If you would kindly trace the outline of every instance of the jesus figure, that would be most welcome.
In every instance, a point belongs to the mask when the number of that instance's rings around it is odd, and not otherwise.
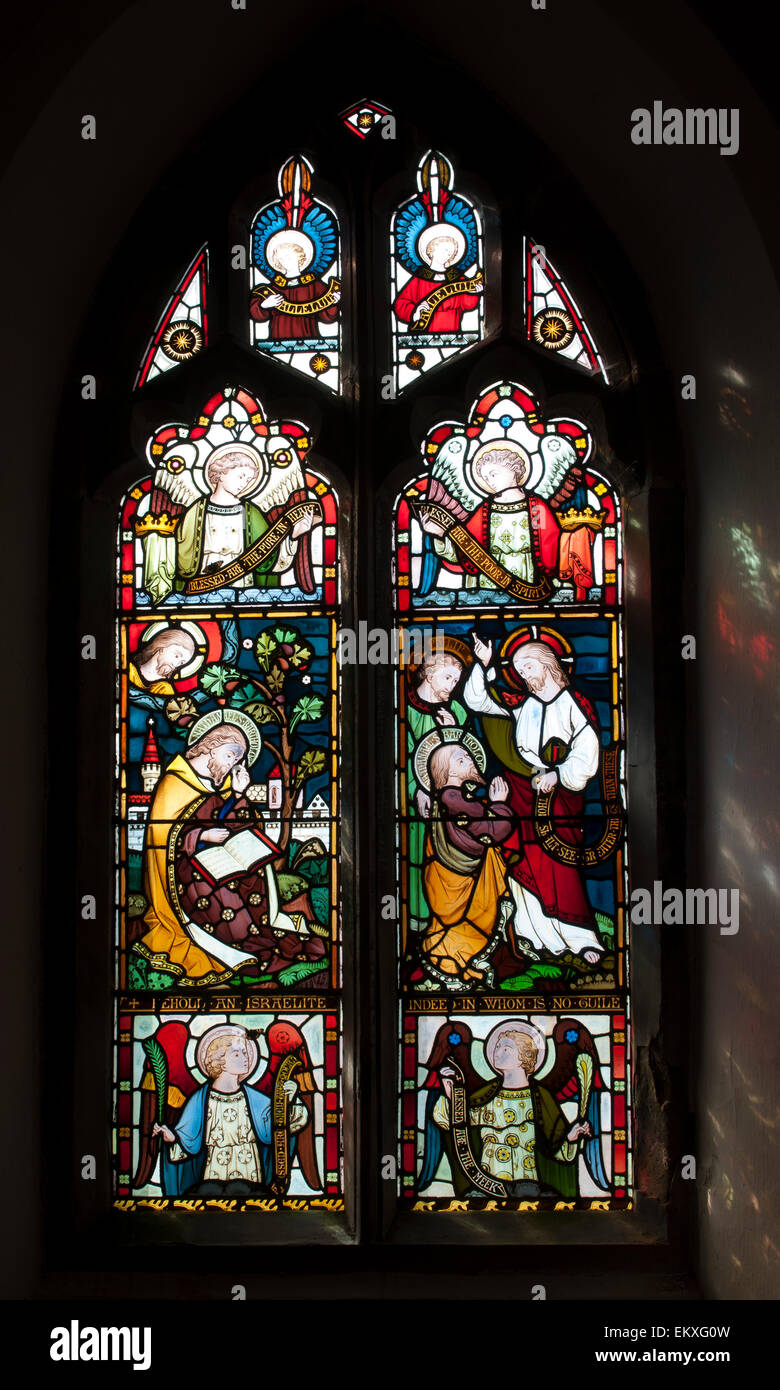
[[[577,866],[559,862],[538,843],[534,830],[534,787],[543,793],[554,793],[551,812],[558,837],[576,846],[583,838],[583,792],[598,770],[600,747],[591,707],[571,694],[567,677],[551,647],[545,642],[527,642],[516,650],[512,662],[529,693],[511,711],[490,695],[485,682],[495,679],[492,643],[483,642],[473,633],[473,647],[477,657],[464,690],[464,702],[473,711],[482,715],[487,739],[514,769],[505,771],[510,790],[509,802],[518,829],[506,846],[522,852],[509,872],[508,885],[515,905],[514,928],[516,939],[529,941],[532,948],[558,956],[568,951],[592,965],[597,963],[605,951],[594,930],[594,919]]]

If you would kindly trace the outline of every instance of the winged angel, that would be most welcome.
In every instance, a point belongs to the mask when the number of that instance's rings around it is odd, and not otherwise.
[[[226,399],[229,424],[215,417],[207,430],[168,426],[152,437],[150,453],[155,470],[148,511],[139,520],[137,531],[143,545],[143,586],[155,604],[163,602],[173,591],[194,596],[221,588],[246,589],[280,588],[291,571],[298,588],[308,594],[315,590],[311,532],[320,508],[307,489],[302,467],[308,442],[300,426],[285,422],[263,428],[263,435],[247,423],[242,430],[237,400]]]
[[[485,415],[471,414],[481,427],[447,424],[436,428],[429,436],[424,451],[432,466],[424,496],[409,496],[424,534],[417,594],[422,598],[439,587],[502,590],[520,600],[543,600],[552,593],[553,581],[571,578],[572,534],[581,529],[588,497],[583,466],[591,450],[591,439],[579,423],[563,419],[540,424],[536,401],[515,387],[510,402],[496,393],[496,405]],[[593,581],[592,567],[577,574],[578,587],[589,588]],[[589,563],[592,546],[585,546]]]
[[[419,1189],[430,1186],[446,1153],[456,1195],[532,1198],[550,1196],[572,1198],[578,1196],[578,1158],[581,1151],[591,1183],[602,1192],[610,1191],[602,1151],[601,1097],[605,1089],[596,1044],[586,1025],[571,1016],[558,1020],[552,1035],[553,1065],[541,1080],[536,1079],[547,1058],[548,1040],[536,1025],[519,1019],[506,1019],[496,1026],[485,1041],[484,1052],[494,1078],[483,1083],[454,1045],[430,1058],[424,1156]],[[576,1103],[577,1115],[573,1120],[562,1108],[567,1102]],[[460,1042],[457,1028],[448,1037]]]

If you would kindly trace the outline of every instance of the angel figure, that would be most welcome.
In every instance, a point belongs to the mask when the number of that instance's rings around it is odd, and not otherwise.
[[[254,344],[261,347],[266,343],[285,344],[294,350],[300,345],[307,351],[323,336],[323,325],[336,325],[341,297],[340,279],[329,272],[338,270],[339,243],[338,224],[332,210],[312,196],[312,166],[300,155],[285,161],[279,173],[279,199],[259,211],[253,225],[252,243],[256,282],[252,291],[249,308],[253,322],[263,326],[255,331]],[[338,342],[337,327],[331,331],[333,346]]]
[[[436,426],[426,438],[422,454],[430,467],[430,477],[410,492],[408,499],[424,538],[416,592],[419,600],[436,589],[504,591],[508,596],[525,601],[543,601],[561,581],[572,583],[577,599],[586,596],[593,582],[593,535],[601,528],[605,513],[591,505],[583,465],[591,450],[591,439],[582,425],[567,418],[541,422],[539,403],[519,386],[502,382],[474,405],[467,428],[451,422]]]
[[[511,438],[499,438],[482,445],[472,459],[469,470],[472,486],[449,473],[449,480],[468,503],[477,500],[473,508],[465,507],[448,489],[435,470],[426,500],[440,504],[477,544],[482,554],[499,563],[509,580],[519,580],[523,585],[536,586],[542,577],[552,578],[557,575],[561,531],[553,511],[538,491],[528,490],[532,479],[532,464],[528,451]],[[502,588],[500,572],[482,562],[478,550],[471,553],[448,535],[449,526],[421,505],[419,515],[422,528],[441,543],[434,546],[443,568],[452,574],[464,576],[467,587]]]
[[[586,1169],[598,1189],[609,1190],[601,1151],[600,1096],[603,1085],[595,1043],[587,1028],[575,1018],[561,1019],[553,1031],[554,1064],[542,1081],[536,1079],[546,1060],[548,1042],[541,1030],[527,1020],[503,1019],[487,1037],[483,1051],[495,1077],[474,1089],[468,1087],[463,1071],[453,1060],[439,1070],[444,1093],[434,1105],[432,1118],[445,1132],[450,1131],[455,1159],[469,1183],[468,1194],[530,1199],[548,1197],[571,1199],[578,1195],[578,1159],[581,1140]],[[561,1103],[577,1098],[578,1118],[572,1122],[565,1116]]]
[[[160,464],[155,475],[150,508],[140,527],[144,551],[143,585],[155,604],[161,602],[172,592],[186,590],[198,576],[210,576],[215,582],[207,587],[276,588],[294,553],[295,542],[312,528],[313,510],[300,517],[281,541],[264,549],[261,543],[270,523],[253,497],[268,487],[269,462],[249,444],[229,443],[212,450],[202,468],[183,467],[178,456]],[[179,471],[171,471],[178,462]]]
[[[169,1115],[172,1067],[177,1066],[177,1076],[186,1069],[180,1036],[172,1037],[166,1024],[143,1044],[146,1060],[141,1089],[153,1095],[153,1105],[141,1104],[141,1158],[135,1180],[151,1181],[157,1145],[162,1144],[160,1179],[164,1196],[236,1197],[286,1191],[296,1135],[310,1123],[310,1111],[298,1098],[298,1083],[291,1074],[295,1067],[276,1077],[266,1095],[261,1084],[248,1084],[259,1063],[257,1034],[243,1027],[222,1023],[210,1028],[198,1041],[195,1058],[199,1072],[208,1079],[201,1086],[190,1082],[188,1097]],[[275,1153],[286,1154],[286,1163],[273,1162]]]
[[[478,308],[484,290],[483,275],[477,264],[480,244],[479,221],[470,202],[452,191],[453,167],[445,157],[430,150],[420,162],[417,175],[419,194],[405,204],[394,222],[393,242],[397,264],[408,276],[394,299],[393,308],[398,319],[407,326],[410,334],[460,334],[463,316]]]

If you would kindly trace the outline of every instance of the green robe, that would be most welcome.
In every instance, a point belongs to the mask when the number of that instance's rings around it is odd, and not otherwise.
[[[577,1175],[576,1146],[569,1143],[567,1133],[571,1127],[554,1096],[544,1085],[529,1077],[529,1087],[533,1109],[535,1137],[535,1158],[538,1181],[542,1188],[552,1188],[564,1198],[570,1200],[577,1196]],[[470,1113],[489,1104],[504,1087],[503,1079],[499,1078],[471,1093],[468,1098]],[[471,1148],[476,1161],[480,1164],[482,1149],[482,1126],[472,1123],[469,1128]],[[557,1157],[563,1148],[564,1155],[568,1149],[574,1149],[574,1158]],[[462,1174],[466,1187],[469,1180]]]
[[[428,823],[419,817],[415,800],[419,785],[415,777],[414,756],[419,742],[432,731],[439,728],[434,713],[440,709],[448,709],[459,727],[465,727],[468,717],[466,709],[458,700],[453,699],[449,703],[433,704],[420,700],[418,705],[408,701],[406,714],[408,735],[406,780],[408,821],[407,830],[407,863],[408,909],[413,931],[424,931],[430,921],[430,910],[425,897],[422,874],[424,858],[424,846]]]
[[[203,497],[187,509],[182,518],[175,536],[152,534],[146,537],[144,544],[144,573],[143,584],[155,604],[161,602],[173,591],[182,592],[189,580],[202,573],[203,548],[208,498]],[[244,517],[244,550],[249,549],[268,529],[268,523],[259,508],[249,500],[242,504]],[[272,571],[278,555],[278,546],[259,565],[246,576],[256,588],[279,587],[279,576]]]
[[[208,499],[202,498],[187,510],[181,522],[178,534],[176,566],[177,579],[176,588],[182,590],[188,580],[201,573],[203,546]],[[249,500],[242,504],[244,511],[244,550],[249,549],[268,529],[268,523],[259,508]],[[279,586],[279,577],[271,571],[278,554],[278,546],[253,571],[249,571],[246,577],[251,578],[253,586],[258,588]]]

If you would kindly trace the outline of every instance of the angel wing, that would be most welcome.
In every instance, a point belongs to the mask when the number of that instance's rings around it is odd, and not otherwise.
[[[473,492],[465,478],[464,465],[467,449],[467,441],[464,436],[455,435],[443,442],[437,451],[427,489],[426,501],[434,502],[443,507],[459,521],[464,523],[483,499]],[[440,569],[440,556],[431,536],[423,531],[421,568],[417,591],[421,596],[425,596],[435,587]],[[424,504],[420,504],[419,510],[424,510]]]
[[[197,1084],[185,1069],[183,1058],[187,1037],[186,1027],[178,1022],[161,1026],[155,1035],[143,1040],[144,1068],[140,1086],[139,1134],[138,1162],[133,1182],[134,1189],[142,1188],[151,1181],[160,1152],[160,1139],[152,1134],[155,1123],[165,1124],[172,1129],[178,1121],[185,1103]],[[162,1163],[162,1187],[166,1189],[166,1164]],[[171,1079],[171,1072],[180,1084],[175,1084]]]
[[[159,494],[161,499],[167,499],[168,506],[164,508],[171,517],[179,515],[202,495],[195,485],[190,471],[186,469],[176,474],[169,472],[164,464],[156,470],[153,481],[152,511],[155,512],[155,494]]]
[[[473,491],[466,480],[465,467],[468,440],[462,435],[453,435],[442,444],[436,454],[432,470],[432,476],[463,509],[467,515],[472,513],[485,499]]]
[[[425,1109],[424,1154],[418,1185],[419,1190],[424,1191],[433,1181],[440,1164],[444,1146],[442,1129],[433,1121],[433,1110],[439,1098],[444,1094],[443,1089],[440,1084],[428,1090]]]
[[[604,1191],[610,1190],[603,1159],[600,1093],[604,1087],[595,1043],[588,1029],[577,1019],[566,1018],[560,1020],[553,1033],[553,1044],[556,1050],[553,1067],[543,1081],[559,1102],[577,1098],[579,1120],[588,1120],[592,1133],[583,1143],[583,1155],[588,1173],[597,1187]]]
[[[578,466],[577,454],[572,444],[563,436],[556,434],[547,434],[541,439],[539,448],[544,467],[544,472],[535,492],[554,507],[568,499],[583,479],[582,469]]]
[[[282,467],[272,464],[269,478],[264,486],[252,499],[261,510],[271,524],[281,516],[291,502],[305,499],[309,495],[299,457],[290,447],[291,461]],[[311,549],[311,533],[307,532],[297,539],[287,535],[281,543],[277,559],[273,566],[273,572],[281,574],[294,567],[296,581],[304,592],[311,593],[315,588]]]

